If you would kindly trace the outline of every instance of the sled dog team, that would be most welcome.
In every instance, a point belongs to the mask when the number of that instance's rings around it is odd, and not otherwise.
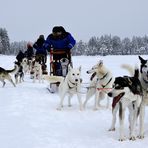
[[[81,86],[82,82],[81,75],[81,67],[77,68],[72,68],[69,64],[68,69],[67,77],[57,76],[42,75],[42,69],[40,63],[35,61],[31,61],[31,66],[26,63],[24,58],[21,64],[16,62],[14,69],[10,70],[6,70],[0,67],[0,80],[3,84],[3,88],[5,85],[5,78],[9,81],[15,86],[16,86],[11,77],[10,73],[15,73],[15,80],[16,84],[19,82],[23,81],[24,74],[32,70],[34,71],[33,76],[33,83],[37,79],[40,81],[44,79],[50,83],[54,83],[59,82],[58,92],[60,99],[59,105],[57,109],[60,110],[62,109],[65,96],[68,95],[68,105],[71,106],[71,99],[74,94],[76,94],[78,99],[79,105],[80,110],[84,110],[89,99],[94,95],[95,97],[94,110],[98,110],[100,106],[100,101],[105,98],[107,98],[107,103],[106,107],[109,108],[109,101],[112,96],[112,115],[113,115],[112,119],[112,123],[109,131],[115,131],[116,115],[119,110],[119,119],[120,127],[119,129],[120,133],[119,140],[121,141],[125,140],[124,131],[124,127],[125,111],[127,107],[129,111],[129,140],[135,140],[137,136],[135,132],[137,122],[139,127],[139,132],[138,137],[143,140],[144,136],[144,114],[145,106],[148,105],[148,61],[139,56],[140,63],[141,63],[139,70],[138,67],[134,68],[129,65],[123,65],[123,69],[124,68],[130,72],[130,76],[120,76],[115,78],[112,74],[110,70],[105,67],[102,60],[101,60],[89,70],[87,72],[88,74],[92,74],[89,85],[86,95],[86,100],[82,104],[81,95]]]
[[[6,83],[5,80],[7,80],[12,83],[15,88],[17,86],[15,85],[24,81],[24,75],[27,75],[25,74],[30,73],[30,78],[32,78],[34,83],[37,79],[40,83],[42,81],[43,83],[43,77],[42,64],[38,61],[36,61],[33,57],[33,59],[28,61],[28,59],[27,58],[23,58],[22,62],[15,61],[14,64],[14,69],[10,70],[7,70],[1,67],[0,68],[0,80],[3,84],[2,86],[4,87]],[[13,82],[13,80],[10,74],[14,74],[15,82]]]

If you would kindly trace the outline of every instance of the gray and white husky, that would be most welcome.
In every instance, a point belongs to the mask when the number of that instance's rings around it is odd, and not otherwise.
[[[16,86],[11,77],[10,72],[11,74],[17,72],[18,71],[18,67],[15,63],[15,67],[11,70],[7,70],[1,67],[0,68],[0,80],[3,84],[3,88],[4,87],[6,83],[5,80],[7,80],[12,83],[14,87]]]
[[[71,99],[74,94],[76,94],[78,98],[79,104],[79,106],[80,110],[84,110],[83,109],[82,103],[80,90],[81,88],[81,82],[82,80],[80,76],[81,76],[81,67],[77,68],[72,68],[69,64],[68,68],[68,72],[66,76],[67,77],[58,76],[54,76],[44,75],[44,79],[51,83],[61,82],[60,83],[58,89],[58,93],[61,100],[60,99],[60,103],[57,109],[60,110],[61,110],[63,106],[63,102],[66,95],[66,94],[70,95],[68,97],[69,102],[68,100],[68,105],[71,106]]]

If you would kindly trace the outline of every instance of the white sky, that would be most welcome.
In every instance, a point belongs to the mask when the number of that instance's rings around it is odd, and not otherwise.
[[[87,41],[93,36],[99,36],[107,34],[117,35],[121,37],[132,37],[133,35],[140,36],[148,35],[148,0],[0,0],[0,27],[6,28],[11,41],[19,41],[23,40],[30,41],[35,41],[40,34],[44,34],[46,38],[48,34],[50,34],[52,29],[54,25],[63,25],[68,32],[71,32],[78,42],[81,38],[83,41]]]

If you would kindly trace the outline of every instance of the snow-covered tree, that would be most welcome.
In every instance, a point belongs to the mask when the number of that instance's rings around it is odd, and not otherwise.
[[[10,48],[10,44],[8,34],[6,29],[4,28],[0,28],[0,53],[3,54],[9,54]]]
[[[27,42],[26,41],[22,41],[18,42],[14,41],[16,42],[12,42],[10,45],[10,50],[11,54],[15,54],[14,55],[18,54],[19,50],[22,50],[20,51],[25,52],[27,48],[26,49]]]

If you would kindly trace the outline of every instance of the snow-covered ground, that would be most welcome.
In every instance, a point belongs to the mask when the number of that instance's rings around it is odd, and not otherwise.
[[[111,122],[112,116],[111,109],[107,109],[103,108],[97,111],[93,111],[94,98],[91,98],[88,103],[85,111],[79,111],[78,102],[77,98],[74,96],[72,100],[72,107],[69,108],[67,105],[67,99],[65,99],[64,105],[64,109],[61,111],[56,110],[59,102],[59,98],[57,94],[50,94],[46,88],[48,86],[47,82],[41,83],[33,83],[28,74],[25,77],[25,82],[18,84],[16,88],[12,87],[14,86],[8,82],[4,88],[0,87],[0,148],[99,148],[107,148],[109,147],[120,148],[124,147],[129,148],[134,147],[132,148],[139,147],[146,148],[148,144],[148,109],[146,109],[145,124],[145,139],[141,140],[131,141],[127,140],[123,142],[118,142],[119,132],[119,124],[117,120],[116,131],[114,132],[108,132]],[[73,57],[73,61],[74,67],[82,66],[82,74],[83,82],[89,82],[89,75],[85,72],[100,59],[104,60],[105,65],[110,69],[115,76],[124,75],[129,74],[124,70],[119,67],[123,63],[129,63],[133,65],[137,63],[139,64],[138,56],[107,56],[103,57],[97,56],[80,56],[76,57]],[[4,68],[9,69],[13,68],[14,64],[15,56],[4,56],[0,55],[0,66]],[[126,134],[128,137],[128,121],[126,117]],[[105,106],[106,100],[100,102]],[[85,99],[85,93],[82,96],[83,102]],[[147,58],[147,56],[143,56],[141,57]]]

